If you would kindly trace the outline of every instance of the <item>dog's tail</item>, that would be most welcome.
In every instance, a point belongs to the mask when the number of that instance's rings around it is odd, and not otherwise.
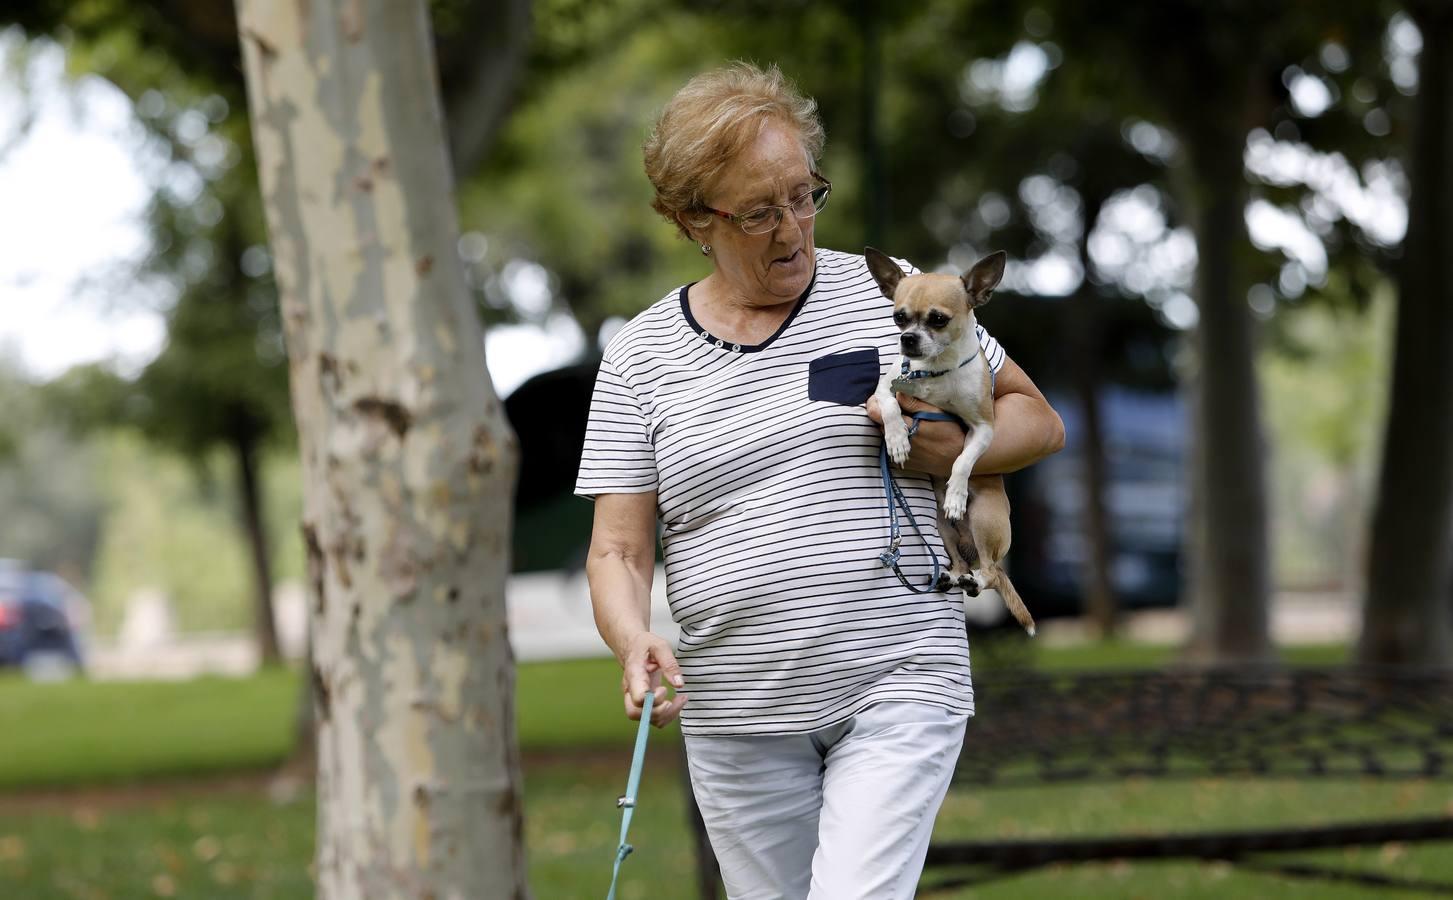
[[[1002,597],[1008,610],[1032,638],[1036,632],[1036,625],[1034,620],[1007,574],[1002,568],[995,566],[989,576],[989,586],[997,590]]]

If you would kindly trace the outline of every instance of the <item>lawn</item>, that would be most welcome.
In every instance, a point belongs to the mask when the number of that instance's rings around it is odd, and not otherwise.
[[[286,671],[241,680],[205,679],[187,683],[34,685],[0,680],[0,898],[118,900],[157,897],[302,899],[311,896],[313,797],[305,785],[283,790],[259,775],[176,784],[146,780],[273,767],[285,754],[297,683]],[[518,686],[519,735],[525,752],[526,832],[533,895],[546,899],[602,896],[620,823],[613,800],[623,787],[633,727],[620,718],[616,664],[610,659],[520,666]],[[1205,780],[1181,782],[1127,781],[1106,785],[954,791],[946,803],[935,833],[942,838],[1155,831],[1453,813],[1453,783],[1229,781]],[[1119,863],[1056,868],[941,897],[1209,897],[1348,898],[1374,896],[1367,888],[1236,870],[1225,865]],[[655,732],[632,836],[639,851],[626,863],[621,898],[692,897],[691,853],[675,731]],[[1405,877],[1453,879],[1453,854],[1444,844],[1303,855],[1298,859]],[[1118,668],[1163,662],[1168,649],[1115,646],[1039,651],[1035,663],[1046,668]],[[1293,662],[1335,662],[1342,650],[1317,647],[1294,656]],[[133,794],[94,785],[139,780],[144,787]],[[52,786],[43,799],[19,786]]]

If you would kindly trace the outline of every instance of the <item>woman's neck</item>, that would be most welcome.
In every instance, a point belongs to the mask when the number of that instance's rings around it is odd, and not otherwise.
[[[760,344],[772,336],[791,313],[798,298],[751,297],[731,289],[715,273],[688,289],[687,299],[694,317],[704,328],[717,337],[747,345]]]

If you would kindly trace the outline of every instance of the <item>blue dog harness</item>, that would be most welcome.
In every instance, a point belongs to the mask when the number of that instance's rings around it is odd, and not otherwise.
[[[910,371],[908,357],[903,357],[901,367],[900,379],[910,381],[942,376],[955,369],[937,370],[922,370]],[[954,368],[961,368],[974,360],[979,355],[979,351],[976,347],[976,351]],[[991,367],[990,372],[992,386],[993,372]]]

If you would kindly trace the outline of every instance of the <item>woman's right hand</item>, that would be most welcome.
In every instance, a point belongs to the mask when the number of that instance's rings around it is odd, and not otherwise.
[[[639,722],[643,710],[645,695],[648,690],[654,694],[651,721],[654,726],[660,728],[676,719],[688,699],[680,667],[671,651],[669,642],[660,636],[645,630],[633,638],[628,647],[623,663],[622,688],[626,717]],[[663,677],[675,691],[674,696],[667,700],[668,689],[663,682]]]

